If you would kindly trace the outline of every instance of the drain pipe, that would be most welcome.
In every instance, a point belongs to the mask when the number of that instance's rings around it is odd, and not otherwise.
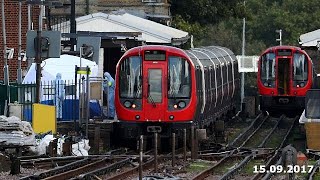
[[[1,3],[2,11],[2,22],[3,46],[4,65],[4,82],[7,87],[6,93],[7,95],[7,99],[5,103],[5,107],[8,107],[8,103],[10,103],[10,95],[9,80],[8,65],[8,61],[6,53],[7,45],[6,38],[6,34],[5,17],[5,13],[4,0],[2,0],[2,5]],[[8,114],[8,108],[5,108],[4,115],[7,116]]]

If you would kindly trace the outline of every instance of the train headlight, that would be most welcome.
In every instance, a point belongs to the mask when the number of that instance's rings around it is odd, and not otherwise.
[[[178,104],[179,109],[180,108],[182,108],[186,107],[186,103],[184,101],[180,101]]]
[[[132,104],[130,101],[125,101],[123,105],[127,108],[130,108]]]
[[[304,82],[301,82],[300,85],[300,87],[304,87],[305,86]]]
[[[179,105],[175,104],[172,106],[176,109],[179,107],[177,106]]]
[[[133,103],[131,107],[133,108],[136,108],[136,105],[134,104]]]
[[[169,117],[170,120],[173,120],[174,118],[173,114],[172,116],[171,114]]]
[[[264,86],[267,87],[270,85],[266,82],[264,82]]]

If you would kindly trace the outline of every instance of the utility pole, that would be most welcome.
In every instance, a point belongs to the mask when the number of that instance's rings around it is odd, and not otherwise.
[[[246,21],[244,17],[243,19],[243,25],[242,40],[243,38],[242,43],[242,58],[241,62],[243,68],[244,67],[244,63],[245,51],[245,23]],[[241,74],[241,111],[245,110],[243,109],[244,103],[244,87],[245,75],[243,71]],[[244,4],[245,6],[245,2],[244,0]]]
[[[40,9],[39,21],[39,25],[37,33],[37,38],[36,36],[37,41],[36,56],[35,60],[36,62],[36,103],[40,103],[40,96],[41,78],[41,66],[42,58],[41,60],[42,52],[42,48],[41,44],[42,40],[41,41],[42,26],[43,26],[42,22],[43,18],[44,0],[41,0]]]
[[[70,26],[70,33],[73,35],[75,35],[76,33],[76,29],[75,14],[75,0],[71,0],[71,11]],[[71,50],[74,51],[77,49],[74,47],[76,44],[76,38],[74,36],[72,36],[70,40],[71,42]]]
[[[276,30],[277,33],[279,33],[279,38],[275,40],[278,41],[280,42],[280,47],[282,44],[282,29]]]

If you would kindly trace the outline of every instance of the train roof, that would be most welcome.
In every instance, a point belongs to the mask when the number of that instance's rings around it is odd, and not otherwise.
[[[147,49],[148,47],[148,50],[164,50],[166,51],[180,53],[186,56],[185,51],[179,48],[171,46],[161,45],[148,45],[144,46],[140,46],[132,48],[124,54],[124,56],[128,54],[129,53],[140,51],[143,51]]]
[[[187,54],[191,54],[196,55],[197,58],[200,59],[209,59],[207,58],[213,59],[221,57],[230,56],[234,56],[233,52],[229,49],[224,47],[218,46],[206,46],[208,47],[193,48],[189,50],[186,50]]]
[[[292,49],[300,51],[310,58],[310,57],[305,50],[301,49],[300,47],[294,46],[283,45],[281,46],[275,46],[267,48],[264,52],[263,50],[263,53],[260,54],[262,55],[270,51],[274,51],[280,49]]]
[[[280,45],[282,46],[273,46],[266,49],[263,53],[265,53],[269,51],[280,49],[291,49],[302,50],[303,51],[300,47],[294,46],[284,45]]]
[[[229,49],[224,47],[218,46],[211,46],[195,48],[192,48],[188,50],[182,50],[182,49],[170,46],[160,45],[149,45],[145,46],[141,46],[135,47],[126,52],[123,56],[126,56],[131,54],[131,53],[135,54],[138,52],[146,50],[146,49],[151,50],[164,50],[168,52],[172,52],[184,56],[189,57],[189,58],[193,64],[194,65],[198,65],[199,63],[204,65],[209,64],[207,65],[218,64],[222,64],[227,63],[231,61],[237,61],[236,57],[233,52]]]

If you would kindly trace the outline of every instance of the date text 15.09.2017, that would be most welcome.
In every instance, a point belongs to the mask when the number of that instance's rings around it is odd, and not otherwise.
[[[311,173],[312,169],[313,169],[313,165],[301,165],[303,166],[295,165],[289,165],[285,166],[279,165],[270,165],[270,167],[268,168],[264,165],[254,165],[253,169],[253,173]]]

